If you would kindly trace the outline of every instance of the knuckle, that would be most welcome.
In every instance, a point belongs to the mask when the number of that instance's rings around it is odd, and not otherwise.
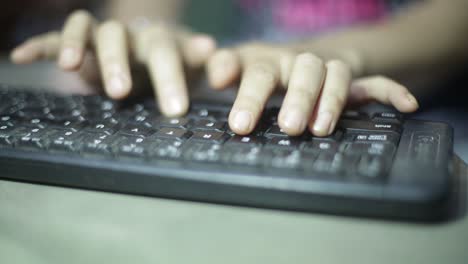
[[[102,34],[108,32],[116,31],[120,31],[123,30],[124,27],[122,23],[118,21],[114,20],[110,20],[101,24],[98,29],[98,32]]]
[[[173,36],[171,35],[173,35],[169,27],[159,24],[151,27],[144,31],[144,33],[149,39],[154,40],[162,39],[167,38],[172,38]]]
[[[308,100],[309,101],[315,98],[316,96],[316,94],[314,90],[310,88],[307,87],[309,86],[305,83],[300,83],[302,84],[297,84],[297,85],[293,91],[293,93],[292,95],[298,98],[303,98]]]
[[[340,109],[344,106],[345,102],[345,98],[338,96],[327,96],[329,97],[325,97],[322,99],[324,104],[326,104],[328,108],[335,109],[335,110]]]
[[[254,110],[254,112],[260,112],[262,108],[263,110],[264,105],[264,101],[260,98],[257,96],[249,94],[242,94],[244,95],[239,95],[239,98],[235,101],[237,101],[241,104],[250,108]]]
[[[371,77],[373,81],[375,81],[377,83],[382,83],[382,84],[388,81],[388,78],[384,77],[386,76],[381,75],[378,75]]]
[[[276,81],[278,77],[276,73],[276,72],[272,66],[266,63],[260,62],[256,62],[250,66],[250,72],[251,76],[263,82],[273,85]]]
[[[339,78],[345,80],[350,81],[352,74],[351,69],[348,64],[344,63],[343,61],[337,60],[332,60],[328,62],[327,63],[327,69]]]
[[[298,55],[297,55],[296,59],[297,63],[301,63],[301,65],[314,67],[318,66],[323,68],[324,66],[323,60],[321,59],[317,56],[312,53],[308,52],[306,52]]]
[[[344,62],[340,60],[331,60],[327,62],[327,67],[330,68],[340,69],[341,70],[346,71],[350,70],[350,67]]]

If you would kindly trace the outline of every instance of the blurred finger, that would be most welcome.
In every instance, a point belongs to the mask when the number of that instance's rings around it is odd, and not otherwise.
[[[14,63],[19,64],[28,64],[39,60],[46,59],[55,59],[59,50],[60,44],[60,34],[57,32],[52,32],[37,36],[28,40],[13,50],[11,54],[11,59]]]
[[[348,102],[353,105],[366,103],[374,100],[384,104],[391,105],[401,112],[413,112],[417,110],[419,106],[416,99],[407,88],[396,82],[388,78],[379,76],[364,78],[358,79],[352,83]]]
[[[87,43],[90,41],[92,25],[92,16],[86,11],[80,10],[73,13],[67,20],[63,28],[60,52],[58,63],[60,67],[66,70],[74,70],[79,68],[83,60]]]
[[[96,39],[97,51],[97,55],[106,93],[111,97],[115,99],[121,99],[127,96],[131,89],[132,84],[129,65],[127,37],[125,29],[120,23],[112,21],[101,24],[98,30]]]
[[[152,80],[158,96],[158,101],[161,111],[168,116],[179,116],[184,114],[188,111],[189,103],[185,74],[183,66],[183,62],[175,39],[167,34],[155,34],[152,40],[148,59],[147,63],[149,68],[151,80]]]
[[[188,35],[184,34],[184,35],[181,39],[181,50],[184,60],[185,64],[190,68],[198,68],[204,65],[208,60],[212,56],[216,49],[216,41],[211,37],[207,35],[203,34]]]
[[[287,92],[285,97],[278,117],[279,125],[288,135],[298,135],[303,133],[311,116],[313,110],[320,93],[325,75],[326,71],[322,60],[310,53],[298,55],[293,67]]]
[[[239,57],[237,53],[232,50],[224,49],[216,52],[209,60],[207,66],[207,72],[209,81],[211,85],[214,89],[222,89],[228,86],[237,80],[241,73],[241,62]]]
[[[331,61],[327,63],[327,74],[320,98],[316,109],[316,115],[309,125],[312,133],[317,136],[326,136],[331,134],[335,128],[337,122],[345,105],[352,77],[351,70],[349,66],[340,61]]]
[[[229,116],[229,124],[231,129],[236,133],[242,135],[248,134],[253,131],[262,113],[268,99],[274,90],[278,83],[280,78],[279,74],[279,70],[270,60],[266,60],[262,61],[259,61],[247,63],[240,86],[238,94]]]

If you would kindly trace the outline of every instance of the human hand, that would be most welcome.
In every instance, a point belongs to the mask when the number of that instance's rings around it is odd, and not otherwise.
[[[133,31],[127,26],[117,21],[108,21],[100,23],[86,11],[79,10],[71,14],[67,20],[61,32],[51,32],[33,37],[15,49],[11,55],[12,61],[19,64],[31,63],[41,59],[58,60],[59,67],[68,71],[77,71],[81,73],[93,73],[101,78],[107,95],[115,99],[125,98],[134,88],[131,73],[132,67],[143,66],[147,68],[157,95],[160,109],[166,116],[177,116],[185,114],[189,108],[189,103],[185,71],[201,68],[216,49],[216,44],[213,38],[203,34],[199,34],[177,29],[166,25],[152,25]],[[94,79],[86,74],[86,79]]]
[[[393,106],[401,112],[413,112],[419,107],[415,98],[405,87],[390,79],[380,76],[372,76],[353,80],[351,68],[345,63],[338,60],[324,61],[312,53],[298,53],[292,49],[283,47],[263,44],[253,43],[230,49],[218,50],[209,60],[207,66],[208,77],[213,88],[218,90],[223,89],[240,80],[239,91],[229,116],[229,125],[235,133],[244,135],[253,131],[270,96],[278,88],[286,92],[278,117],[279,127],[288,134],[293,136],[302,134],[308,128],[315,136],[326,136],[332,133],[343,109],[348,103],[359,104],[375,101]]]

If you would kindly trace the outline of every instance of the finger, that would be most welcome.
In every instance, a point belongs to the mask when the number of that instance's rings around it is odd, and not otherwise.
[[[149,54],[149,58],[147,62],[150,72],[150,76],[155,88],[158,100],[158,103],[162,112],[167,116],[179,116],[185,114],[188,110],[189,104],[187,88],[181,55],[177,46],[177,42],[173,37],[168,34],[156,34],[152,39],[152,45]]]
[[[86,52],[81,65],[78,72],[81,78],[87,82],[89,84],[93,86],[96,86],[97,89],[102,88],[101,78],[101,74],[99,66],[98,61],[94,52],[88,52],[90,51]]]
[[[297,57],[293,67],[287,92],[285,97],[278,117],[279,125],[286,133],[293,136],[298,135],[303,133],[311,116],[313,110],[320,93],[325,75],[326,70],[324,64],[321,59],[310,53],[305,53],[298,56]]]
[[[216,41],[211,37],[207,35],[203,34],[183,34],[183,37],[181,37],[181,50],[184,61],[186,65],[190,68],[199,68],[203,66],[208,60],[212,56],[216,49]]]
[[[28,64],[39,60],[46,59],[55,59],[57,55],[59,49],[60,43],[60,36],[58,32],[52,32],[37,36],[28,40],[24,43],[14,49],[11,54],[11,59],[13,63],[20,64]]]
[[[232,50],[224,49],[216,52],[209,60],[207,66],[207,71],[208,77],[211,87],[218,90],[227,87],[238,79],[241,73],[241,62],[239,57],[237,53]]]
[[[229,116],[229,124],[231,129],[237,134],[244,135],[251,133],[255,127],[268,99],[274,90],[278,83],[280,78],[279,74],[279,70],[275,64],[268,60],[262,60],[264,61],[251,62],[246,64],[238,94]]]
[[[60,67],[66,70],[75,70],[79,68],[83,60],[87,43],[90,41],[92,25],[92,17],[87,11],[81,10],[73,13],[66,22],[63,29],[60,52],[58,63]]]
[[[352,79],[352,75],[350,67],[341,61],[331,61],[326,64],[327,70],[327,74],[319,101],[316,109],[316,114],[309,124],[310,131],[317,136],[325,136],[329,135],[334,131],[336,124],[345,105],[350,85]]]
[[[352,84],[350,90],[350,95],[348,101],[349,104],[362,104],[374,100],[384,104],[391,105],[401,112],[415,112],[419,107],[417,100],[406,87],[388,78],[379,76],[374,76],[376,77],[363,78],[355,80]]]
[[[98,28],[96,39],[97,50],[97,54],[106,93],[112,98],[117,99],[122,99],[128,95],[131,89],[132,84],[129,66],[127,38],[125,28],[118,22],[111,21],[103,24]]]

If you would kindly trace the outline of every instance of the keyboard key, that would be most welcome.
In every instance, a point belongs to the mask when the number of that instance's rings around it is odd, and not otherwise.
[[[193,133],[185,129],[177,128],[170,128],[164,127],[166,128],[161,128],[154,136],[155,138],[164,139],[181,140],[185,140],[189,138],[192,134]]]
[[[397,134],[393,133],[368,133],[362,132],[364,133],[347,133],[345,136],[344,141],[357,142],[366,143],[379,142],[386,143],[397,144],[399,140],[399,136]]]
[[[333,161],[334,161],[335,154],[334,153],[330,153],[324,152],[322,153],[320,153],[315,160],[312,165],[312,169],[315,171],[320,172],[329,172]]]
[[[201,119],[196,121],[195,121],[192,128],[194,130],[207,130],[220,131],[224,131],[227,123],[222,121],[214,121],[207,119]]]
[[[310,142],[304,143],[303,146],[303,150],[307,152],[320,152],[324,151],[331,152],[336,152],[338,149],[339,143],[334,141],[327,140],[323,140],[319,138],[315,138]]]
[[[220,156],[221,144],[208,144],[197,142],[188,142],[183,149],[183,155],[184,159],[192,161],[215,162],[220,161]]]
[[[43,129],[47,127],[49,124],[47,119],[33,118],[34,119],[24,120],[24,122],[22,124],[25,126],[35,128],[39,128]]]
[[[400,124],[402,121],[402,115],[398,113],[394,112],[377,112],[379,113],[375,113],[372,118],[372,121],[382,123],[393,123]]]
[[[202,107],[194,106],[194,108],[189,112],[188,117],[196,119],[206,119],[210,120],[227,121],[229,113],[229,109],[211,109],[207,107]]]
[[[80,138],[82,135],[74,130],[68,129],[70,130],[59,130],[55,132],[50,134],[47,139],[49,143],[49,150],[55,151],[72,152],[77,152],[80,150],[81,144]]]
[[[110,156],[111,152],[111,145],[116,139],[108,134],[104,133],[83,133],[79,140],[82,142],[82,151],[84,154],[101,155],[106,156]]]
[[[0,123],[2,126],[5,125],[10,126],[14,126],[14,124],[16,124],[18,120],[14,117],[10,116],[0,116]]]
[[[276,124],[277,125],[273,125],[266,131],[265,136],[271,137],[272,136],[277,136],[288,137],[288,135]]]
[[[401,126],[397,124],[387,123],[377,123],[365,121],[357,120],[343,120],[339,122],[338,126],[341,128],[346,129],[346,132],[352,132],[359,133],[359,131],[363,131],[368,133],[372,133],[372,131],[377,132],[389,132],[400,133],[401,131]]]
[[[363,155],[359,161],[358,164],[357,169],[357,173],[362,176],[368,180],[377,180],[381,179],[385,172],[385,163],[383,158],[377,156]]]
[[[237,135],[232,137],[226,142],[226,144],[241,145],[261,145],[263,142],[262,138],[255,136],[241,136]]]
[[[146,150],[146,146],[150,143],[146,139],[139,137],[126,137],[124,138],[119,140],[117,143],[113,144],[113,151],[117,156],[121,157],[136,158],[143,159],[145,158]]]
[[[45,138],[48,132],[46,130],[39,128],[34,128],[24,127],[17,130],[12,137],[14,138],[14,143],[16,147],[24,148],[41,149],[46,149],[48,141]]]
[[[340,141],[343,137],[344,133],[343,130],[339,129],[336,129],[331,135],[324,137],[318,137],[310,134],[306,136],[308,138],[309,136],[312,140],[323,141],[328,141],[335,142]]]
[[[117,130],[117,123],[110,121],[110,122],[105,120],[101,122],[90,123],[88,124],[90,125],[86,126],[85,131],[95,133],[104,133],[110,135],[114,134]]]
[[[270,148],[285,148],[298,149],[299,146],[301,142],[300,141],[298,138],[287,137],[280,137],[276,136],[269,139],[265,145],[265,147]]]
[[[377,142],[379,143],[348,143],[341,145],[341,151],[347,155],[361,155],[365,154],[374,155],[380,155],[385,156],[391,159],[396,149],[395,145],[387,143],[383,143]]]
[[[268,169],[270,168],[285,169],[294,169],[299,167],[301,160],[301,154],[299,150],[287,149],[263,149],[259,155],[261,156],[263,165]]]
[[[166,127],[179,128],[188,129],[190,124],[190,120],[186,118],[168,118],[162,117],[164,118],[158,118],[152,123],[154,127]]]
[[[82,129],[86,124],[85,122],[77,120],[64,120],[60,121],[56,120],[57,121],[49,121],[49,127],[51,127],[55,129],[67,130],[78,131]]]
[[[261,164],[261,157],[260,155],[261,147],[256,145],[225,145],[221,154],[221,160],[227,165],[233,164],[234,165],[241,165],[256,166]]]
[[[164,140],[160,139],[156,139],[149,144],[148,151],[149,156],[152,157],[166,159],[179,159],[181,156],[182,152],[182,148],[184,145],[183,141],[177,140],[164,139]]]
[[[341,117],[344,119],[361,120],[365,120],[369,118],[369,116],[365,113],[357,111],[352,110],[348,110],[343,112]]]
[[[152,129],[145,126],[138,125],[128,124],[119,131],[119,133],[123,134],[123,135],[139,137],[147,137],[155,133],[155,130]]]
[[[411,156],[416,158],[418,161],[425,162],[431,162],[435,161],[438,154],[439,148],[440,135],[436,133],[420,131],[413,133],[412,137],[411,150]]]
[[[213,143],[222,143],[228,139],[228,135],[227,134],[223,132],[209,131],[195,131],[191,138],[189,139],[192,141],[201,141]]]
[[[0,145],[7,146],[12,146],[14,142],[12,136],[13,135],[16,128],[15,126],[3,123],[0,123]]]

